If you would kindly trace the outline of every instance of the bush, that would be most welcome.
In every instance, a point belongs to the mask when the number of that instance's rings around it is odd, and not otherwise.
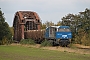
[[[76,36],[75,34],[75,43],[81,44],[86,46],[90,46],[90,32],[86,33],[85,31],[81,30],[80,30]]]
[[[20,42],[20,44],[26,44],[35,45],[35,44],[34,40],[30,39],[22,39]]]
[[[7,45],[12,43],[12,40],[9,40],[5,37],[4,36],[2,40],[0,40],[0,45]]]
[[[43,47],[48,46],[52,46],[53,45],[52,42],[45,40],[41,43],[41,46],[45,46]]]
[[[81,36],[77,35],[75,35],[75,40],[74,38],[75,42],[73,43],[79,44],[83,43],[81,41]]]
[[[89,35],[85,34],[84,35],[81,40],[83,45],[88,46],[90,46],[90,39]]]

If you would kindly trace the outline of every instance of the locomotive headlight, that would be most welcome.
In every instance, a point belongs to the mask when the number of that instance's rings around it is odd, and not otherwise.
[[[67,37],[67,35],[62,35],[62,37]]]

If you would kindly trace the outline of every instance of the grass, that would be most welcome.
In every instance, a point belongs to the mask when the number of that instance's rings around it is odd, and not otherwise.
[[[34,40],[30,39],[22,39],[20,42],[22,45],[25,44],[35,45],[35,44]]]
[[[50,46],[54,45],[49,41],[46,40],[41,43],[41,47]]]
[[[64,52],[56,51],[43,49],[37,48],[28,47],[18,46],[14,46],[8,45],[6,46],[2,45],[4,46],[0,46],[0,60],[89,60],[90,59],[90,55],[88,54],[78,54],[74,53]]]

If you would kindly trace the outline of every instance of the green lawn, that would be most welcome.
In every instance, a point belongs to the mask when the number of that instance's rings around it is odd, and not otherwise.
[[[90,60],[90,55],[83,54],[79,54],[66,52],[62,52],[58,51],[48,50],[37,48],[28,47],[18,46],[12,46],[8,45],[10,46],[0,46],[0,60]]]

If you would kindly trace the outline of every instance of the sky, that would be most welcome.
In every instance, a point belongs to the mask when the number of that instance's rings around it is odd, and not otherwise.
[[[13,24],[14,17],[16,12],[19,11],[33,11],[37,13],[42,21],[42,23],[45,23],[47,21],[51,21],[55,23],[55,24],[59,21],[61,21],[61,18],[66,16],[66,15],[70,13],[73,14],[78,14],[80,12],[85,11],[86,8],[90,9],[90,0],[0,0],[0,7],[2,11],[4,14],[5,20],[9,25],[10,26],[14,25]]]

